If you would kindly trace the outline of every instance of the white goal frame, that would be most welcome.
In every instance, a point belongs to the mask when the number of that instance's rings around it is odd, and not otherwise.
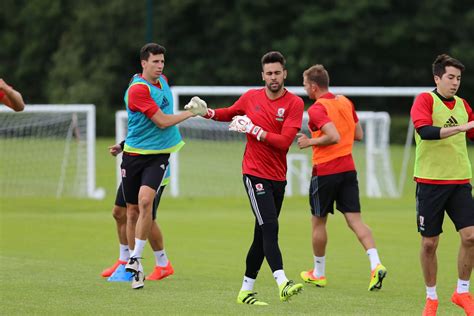
[[[375,147],[375,138],[373,133],[365,133],[366,151],[366,193],[368,197],[382,197],[379,181],[384,181],[388,189],[388,197],[399,197],[403,191],[410,154],[410,148],[412,143],[413,127],[410,120],[407,132],[403,163],[400,174],[398,187],[394,180],[388,148],[379,149]],[[413,97],[425,91],[431,91],[433,87],[353,87],[342,86],[338,87],[331,87],[331,92],[335,94],[342,94],[346,96],[373,97]],[[174,102],[174,113],[178,113],[180,109],[180,97],[197,95],[202,97],[209,96],[239,96],[251,89],[263,88],[260,86],[174,86],[171,88]],[[303,195],[307,194],[309,171],[302,156],[297,154],[288,154],[288,180],[287,195],[293,195],[292,184],[292,176],[296,176],[300,186],[299,194]],[[171,167],[170,192],[173,197],[179,196],[179,164],[178,153],[174,153],[170,159]],[[391,122],[388,112],[357,111],[358,115],[361,121],[368,123],[366,130],[374,129],[370,122],[374,119],[383,120],[388,129]],[[378,180],[373,169],[373,164],[370,157],[370,150],[375,151],[387,157],[384,162],[384,168],[387,172],[385,179]],[[117,111],[116,116],[116,141],[120,142],[126,138],[126,127],[122,125],[126,120],[127,115],[126,111]],[[304,88],[300,86],[288,86],[285,88],[299,96],[307,96]],[[121,182],[120,170],[121,156],[117,156],[117,185]],[[389,137],[389,131],[387,130],[383,137]],[[299,168],[292,162],[297,162],[301,167]],[[390,144],[387,138],[385,143]]]
[[[86,134],[87,144],[86,148],[87,160],[87,170],[84,171],[87,173],[86,189],[87,195],[88,198],[97,199],[103,199],[105,196],[105,190],[102,188],[96,188],[96,181],[95,149],[96,140],[96,114],[95,105],[91,104],[27,104],[22,112],[15,113],[15,115],[22,115],[22,113],[81,113],[85,113],[87,120],[87,129]],[[12,110],[4,106],[0,106],[0,112],[12,112]]]

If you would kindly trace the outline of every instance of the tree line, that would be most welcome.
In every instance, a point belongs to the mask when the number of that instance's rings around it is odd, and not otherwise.
[[[114,135],[114,111],[124,108],[123,95],[131,76],[141,70],[138,53],[141,46],[148,41],[160,43],[167,48],[165,73],[170,79],[170,85],[261,85],[260,58],[268,50],[279,50],[286,56],[288,69],[287,85],[302,85],[302,71],[316,63],[324,64],[331,76],[331,84],[337,86],[432,86],[431,63],[439,53],[448,53],[462,61],[466,67],[459,95],[474,104],[474,41],[474,7],[468,0],[388,0],[370,1],[330,0],[316,1],[250,0],[230,1],[202,0],[137,1],[117,0],[94,1],[90,0],[3,0],[0,6],[0,76],[21,91],[27,103],[92,103],[97,105],[98,135]],[[408,115],[411,101],[398,99],[378,100],[365,98],[355,101],[362,109],[387,110],[396,115]]]

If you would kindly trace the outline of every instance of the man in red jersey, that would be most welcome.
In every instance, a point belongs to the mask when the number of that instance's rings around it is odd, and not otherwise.
[[[23,111],[25,105],[21,94],[10,86],[2,79],[0,77],[0,102],[6,105],[12,109],[17,112]]]
[[[296,134],[301,127],[304,105],[301,98],[291,93],[284,88],[284,81],[287,75],[285,67],[285,59],[280,52],[273,51],[265,54],[261,59],[262,71],[262,78],[265,83],[265,88],[250,90],[244,94],[230,107],[213,110],[208,108],[208,114],[204,117],[219,121],[231,121],[230,130],[246,133],[247,137],[247,142],[242,164],[243,180],[255,218],[254,237],[246,259],[246,269],[242,287],[237,298],[237,303],[257,305],[269,305],[257,299],[253,290],[254,284],[265,257],[279,287],[281,301],[285,301],[302,290],[303,286],[287,279],[283,269],[282,257],[278,243],[278,219],[285,193],[287,167],[286,156]]]
[[[328,237],[326,227],[329,213],[334,214],[334,202],[336,207],[344,216],[348,226],[355,234],[368,255],[371,267],[371,273],[368,291],[381,289],[383,280],[387,274],[387,270],[381,263],[370,228],[362,221],[357,174],[352,154],[353,140],[362,140],[363,132],[352,102],[344,96],[332,94],[329,90],[329,74],[323,65],[314,65],[306,70],[303,74],[303,81],[304,87],[310,99],[317,100],[308,110],[309,120],[309,128],[312,134],[311,138],[299,133],[298,144],[300,149],[312,147],[313,151],[313,169],[310,187],[310,202],[312,217],[312,240],[314,259],[314,268],[308,271],[301,272],[302,279],[306,282],[321,287],[325,287],[327,283],[325,275],[325,256]]]
[[[470,180],[472,176],[471,163],[468,156],[466,136],[474,141],[474,112],[465,100],[456,96],[461,80],[461,74],[465,67],[461,62],[447,55],[438,55],[432,66],[436,89],[431,92],[421,93],[415,100],[411,110],[411,116],[415,129],[416,153],[414,178],[417,183],[416,194],[417,226],[422,238],[420,257],[426,288],[427,297],[423,315],[436,315],[438,300],[436,291],[437,261],[436,252],[442,228],[445,210],[451,219],[460,235],[461,243],[458,258],[458,276],[457,287],[451,298],[452,302],[463,308],[467,315],[474,315],[474,301],[469,291],[470,278],[474,261],[474,205]]]

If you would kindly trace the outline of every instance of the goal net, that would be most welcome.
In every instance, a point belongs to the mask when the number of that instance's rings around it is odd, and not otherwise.
[[[197,117],[184,121],[178,126],[186,144],[180,152],[171,156],[171,177],[169,193],[173,196],[233,196],[245,194],[241,180],[241,165],[245,144],[245,135],[228,131],[228,123],[208,120]],[[394,168],[390,149],[389,133],[390,129],[390,115],[386,112],[357,111],[364,133],[364,140],[355,144],[353,153],[357,168],[361,194],[370,197],[398,197],[402,193],[407,171],[407,163],[410,158],[411,143],[413,131],[407,131],[407,142],[403,159],[396,158],[397,168]],[[295,143],[291,146],[288,156],[287,195],[307,195],[311,173],[311,149],[299,150]],[[233,96],[240,95],[249,89],[258,87],[222,87],[176,86],[171,89],[174,96],[175,113],[179,108],[179,96]],[[330,89],[336,94],[343,94],[349,96],[414,96],[421,92],[431,90],[427,87],[408,88],[334,87]],[[127,118],[126,111],[119,111],[116,115],[116,137],[118,143],[126,137]],[[305,95],[303,87],[287,87],[287,89],[299,95]],[[307,125],[307,114],[305,112],[302,130],[309,136]],[[117,160],[117,182],[120,182],[120,167],[121,156]],[[396,178],[394,169],[399,173],[399,179]]]
[[[50,197],[76,197],[103,198],[105,190],[95,188],[95,105],[27,105],[24,111],[16,113],[5,107],[0,107],[0,196],[5,197],[43,196]]]

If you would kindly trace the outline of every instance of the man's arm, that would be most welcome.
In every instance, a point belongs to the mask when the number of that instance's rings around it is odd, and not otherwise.
[[[155,113],[150,119],[155,123],[155,125],[161,129],[164,129],[168,127],[173,126],[191,117],[195,116],[196,115],[189,111],[184,111],[177,114],[171,114],[169,115],[164,113],[159,109]]]
[[[297,134],[299,138],[298,138],[297,142],[300,149],[306,148],[312,146],[327,146],[331,145],[336,144],[340,141],[340,136],[333,122],[329,122],[322,126],[321,130],[324,134],[322,136],[315,138],[310,138],[305,135],[301,133]]]
[[[440,129],[440,138],[443,139],[457,134],[462,132],[466,132],[472,129],[474,129],[474,121],[471,121],[467,123],[462,125],[451,127],[444,128],[446,127],[444,127]]]
[[[17,112],[23,111],[25,106],[22,95],[17,91],[8,85],[4,80],[0,78],[0,90],[4,92],[4,96],[0,100],[3,103]]]
[[[361,122],[357,122],[355,127],[355,131],[354,140],[357,141],[361,141],[363,138],[363,130],[360,123]]]

